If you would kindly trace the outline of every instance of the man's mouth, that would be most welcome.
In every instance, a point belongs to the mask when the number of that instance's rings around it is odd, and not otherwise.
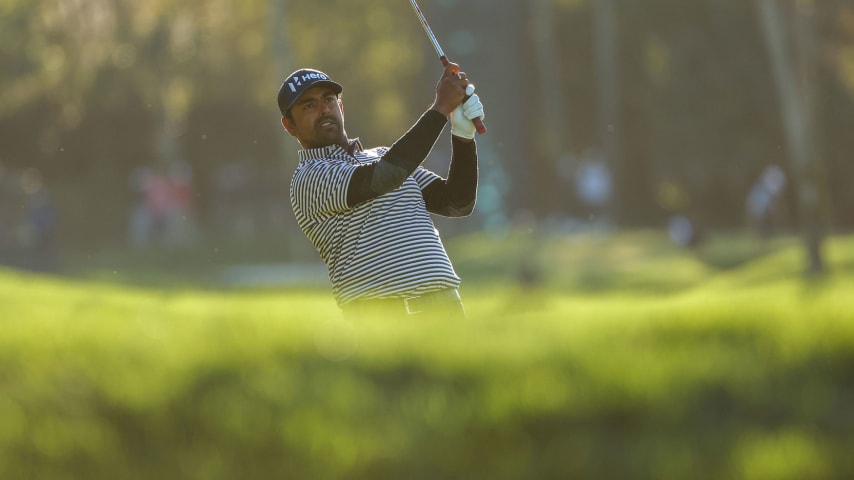
[[[319,123],[320,128],[327,128],[331,126],[337,126],[337,122],[331,119],[324,119]]]

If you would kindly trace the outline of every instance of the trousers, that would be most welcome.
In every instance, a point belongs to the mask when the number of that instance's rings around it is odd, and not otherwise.
[[[342,306],[343,313],[348,317],[357,317],[370,314],[375,315],[412,316],[418,315],[425,316],[440,315],[461,318],[465,316],[465,309],[458,290],[454,288],[449,288],[433,292],[430,292],[421,296],[404,299],[393,298],[385,299],[374,299],[356,300]]]

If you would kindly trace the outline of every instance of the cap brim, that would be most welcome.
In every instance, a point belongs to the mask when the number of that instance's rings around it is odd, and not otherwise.
[[[318,80],[310,85],[306,90],[313,88],[320,85],[327,85],[331,87],[336,94],[342,93],[343,87],[339,84],[333,81],[329,80]],[[285,111],[290,110],[293,106],[305,92],[303,91],[300,95],[293,99],[286,107]]]

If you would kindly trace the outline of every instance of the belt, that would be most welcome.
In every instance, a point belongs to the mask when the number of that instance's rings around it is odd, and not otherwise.
[[[342,310],[348,314],[361,314],[369,311],[373,313],[384,313],[406,315],[444,313],[465,315],[459,291],[455,288],[449,288],[406,299],[391,298],[385,299],[373,299],[355,300],[343,306]]]

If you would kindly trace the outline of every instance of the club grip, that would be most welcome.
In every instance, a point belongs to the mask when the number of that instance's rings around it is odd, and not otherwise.
[[[472,120],[476,128],[477,134],[483,134],[487,132],[487,128],[480,117],[479,117]],[[442,55],[440,58],[441,63],[446,66],[450,63],[446,56]]]
[[[484,134],[487,130],[482,120],[482,117],[477,117],[472,120],[476,128],[477,134]],[[464,101],[470,98],[474,91],[474,85],[469,84],[466,89],[466,96]]]
[[[478,134],[483,134],[487,132],[487,129],[485,125],[480,117],[479,117],[472,120],[476,128]]]

